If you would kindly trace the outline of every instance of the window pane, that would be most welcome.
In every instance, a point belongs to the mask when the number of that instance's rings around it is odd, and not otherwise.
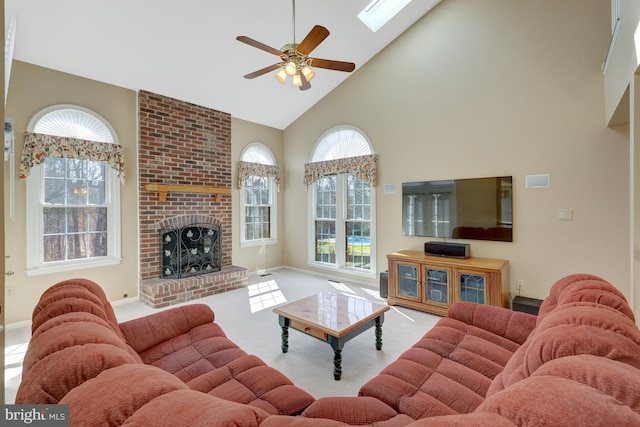
[[[370,204],[370,184],[363,180],[357,178],[353,175],[347,175],[347,220],[370,220],[370,211],[368,208]]]
[[[88,222],[88,231],[93,232],[99,231],[102,232],[107,232],[107,208],[101,208],[87,208],[86,211]]]
[[[87,197],[87,193],[86,182],[82,180],[67,180],[67,197],[66,204],[81,205],[86,204]]]
[[[107,232],[101,232],[99,233],[92,233],[87,235],[88,239],[88,248],[87,257],[98,257],[107,256]]]
[[[86,221],[87,217],[85,208],[66,208],[67,218],[67,233],[79,233],[87,231],[88,225]]]
[[[44,177],[52,177],[65,178],[65,172],[66,162],[64,158],[60,158],[46,157],[44,164]]]
[[[267,239],[271,237],[270,232],[270,225],[271,219],[269,206],[262,206],[260,207],[254,206],[245,208],[245,240],[252,240]]]
[[[85,161],[85,179],[93,182],[104,181],[105,179],[105,163],[103,162]]]
[[[86,177],[86,173],[87,161],[78,159],[66,159],[67,166],[66,170],[67,170],[66,178],[69,180],[81,180]]]
[[[87,253],[86,240],[86,234],[67,234],[67,244],[68,250],[67,255],[67,259],[76,259],[85,258]]]
[[[48,204],[64,204],[65,200],[65,194],[66,182],[64,179],[50,178],[44,178],[44,202]]]
[[[54,234],[64,233],[65,231],[66,215],[65,208],[43,208],[43,231],[45,235]]]
[[[49,236],[43,236],[44,250],[44,261],[47,262],[63,260],[65,259],[66,239],[64,235],[53,235]]]
[[[368,222],[348,222],[346,229],[346,237],[347,241],[346,250],[346,265],[350,267],[368,269],[370,268],[370,254],[371,250],[370,225]]]
[[[337,176],[327,176],[329,177],[324,177],[317,182],[316,189],[316,199],[317,203],[316,210],[316,217],[319,219],[336,219],[336,184]]]
[[[315,260],[321,262],[334,263],[336,262],[335,251],[336,238],[335,231],[335,221],[316,221],[315,239]]]

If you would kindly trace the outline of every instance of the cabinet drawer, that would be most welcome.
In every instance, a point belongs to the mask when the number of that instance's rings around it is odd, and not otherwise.
[[[313,327],[291,319],[290,327],[297,330],[305,333],[325,341],[327,340],[327,334],[321,330],[317,329]]]

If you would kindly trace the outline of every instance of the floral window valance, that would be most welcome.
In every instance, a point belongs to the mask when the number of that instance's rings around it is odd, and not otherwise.
[[[278,191],[280,191],[281,179],[279,168],[277,165],[270,165],[258,163],[239,161],[238,164],[238,188],[242,188],[243,182],[250,176],[273,177]]]
[[[105,162],[116,171],[121,182],[125,184],[125,172],[124,147],[119,144],[99,142],[30,132],[25,132],[25,138],[24,147],[20,164],[19,179],[26,179],[30,174],[30,169],[44,162],[47,157],[66,158]]]
[[[317,181],[324,176],[342,173],[349,173],[353,174],[358,178],[368,182],[375,187],[376,185],[376,170],[377,154],[343,158],[319,162],[307,163],[305,165],[304,182],[305,188]]]

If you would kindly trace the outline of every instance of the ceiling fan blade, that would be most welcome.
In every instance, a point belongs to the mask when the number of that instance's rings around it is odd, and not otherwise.
[[[283,66],[285,64],[281,63],[279,63],[264,68],[248,74],[243,77],[247,79],[252,79],[254,78],[262,75],[275,70]]]
[[[273,54],[279,56],[283,55],[283,52],[279,50],[257,41],[248,37],[244,36],[237,36],[236,40],[265,51]]]
[[[308,55],[312,51],[325,39],[330,35],[329,31],[324,27],[317,25],[312,28],[312,29],[297,47],[297,51],[304,55]]]
[[[334,70],[338,71],[351,72],[355,69],[355,64],[350,62],[337,61],[315,58],[308,58],[306,62],[309,65],[315,67]]]
[[[311,86],[305,75],[301,72],[303,71],[298,70],[298,75],[299,75],[302,82],[302,85],[298,88],[302,91],[309,89]]]

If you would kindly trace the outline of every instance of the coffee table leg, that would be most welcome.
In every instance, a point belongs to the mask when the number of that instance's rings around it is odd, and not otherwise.
[[[279,316],[279,323],[281,327],[282,330],[281,337],[282,340],[281,347],[283,353],[287,353],[288,351],[288,338],[289,334],[288,330],[290,323],[290,319],[286,318],[282,316]]]
[[[330,336],[328,341],[334,351],[334,380],[338,381],[341,379],[342,369],[341,364],[342,366],[342,358],[341,354],[344,343],[341,339],[332,337]]]
[[[381,351],[382,347],[382,325],[384,321],[384,314],[382,314],[375,319],[375,329],[376,345],[376,349]]]
[[[334,352],[334,380],[340,380],[342,371],[341,366],[342,360],[341,353],[342,349],[335,349]]]

